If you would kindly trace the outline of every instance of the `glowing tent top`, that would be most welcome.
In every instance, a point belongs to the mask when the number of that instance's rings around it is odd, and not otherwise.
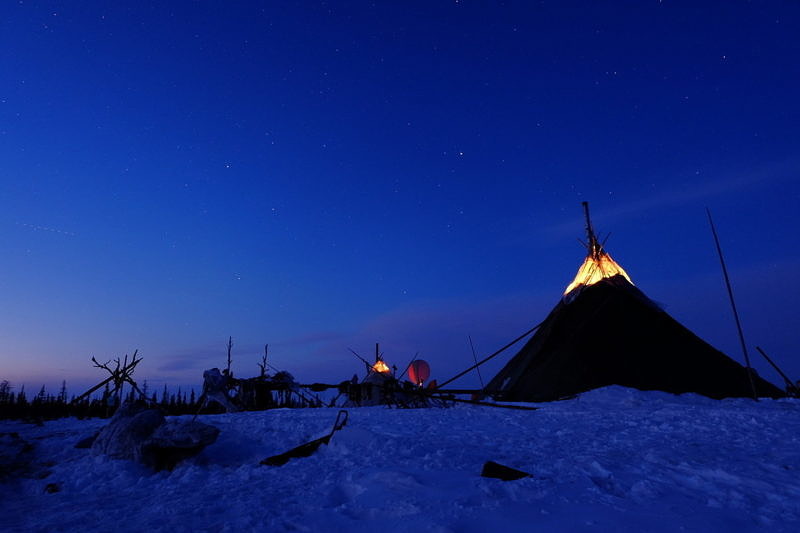
[[[589,217],[588,202],[583,202],[584,211],[586,218],[586,227],[588,239],[588,254],[572,282],[569,284],[564,292],[564,296],[569,295],[573,290],[592,285],[604,279],[610,278],[617,275],[623,276],[629,283],[634,284],[623,268],[615,262],[607,252],[603,249],[603,245],[599,242],[595,234]]]

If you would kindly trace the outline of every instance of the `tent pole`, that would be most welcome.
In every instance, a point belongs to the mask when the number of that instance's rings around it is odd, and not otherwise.
[[[747,373],[754,400],[758,401],[757,393],[753,377],[753,373],[741,325],[734,298],[733,293],[724,259],[716,230],[711,215],[710,210],[707,206],[706,210],[711,229],[715,242],[721,265],[726,286],[734,316],[741,346],[743,352],[747,370]]]
[[[478,362],[474,346],[470,336],[468,335],[469,342],[470,344],[473,357],[475,363],[476,365],[479,363]],[[476,370],[481,384],[481,387],[482,391],[485,387],[484,384],[479,367],[477,366],[476,366]]]
[[[544,322],[544,320],[506,345],[487,357],[453,377],[439,385],[434,390],[439,389],[461,377],[477,367],[493,358],[501,353],[539,328]]]
[[[598,241],[595,234],[590,220],[589,209],[589,205],[587,201],[583,201],[582,204],[584,211],[586,222],[586,226],[587,236],[589,243],[589,250],[592,256],[595,257],[598,249]]]
[[[372,365],[352,349],[348,347],[348,350],[352,353],[365,364],[367,370],[368,372]]]
[[[410,367],[412,363],[416,360],[419,354],[418,350],[415,355],[410,362],[406,365],[405,369],[397,379],[398,381],[402,379]]]
[[[794,390],[795,386],[791,379],[785,374],[759,346],[756,346],[756,349],[766,360],[780,375],[784,380],[786,385]]]

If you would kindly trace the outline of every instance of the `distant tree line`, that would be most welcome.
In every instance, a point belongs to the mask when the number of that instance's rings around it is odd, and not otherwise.
[[[180,387],[172,393],[166,384],[160,392],[151,392],[145,380],[142,385],[140,394],[130,386],[124,394],[117,392],[109,383],[92,395],[83,397],[68,394],[65,380],[56,394],[49,392],[44,385],[31,397],[23,384],[17,392],[8,380],[0,380],[0,419],[17,419],[36,423],[65,417],[90,418],[107,418],[113,415],[117,407],[126,401],[145,399],[153,407],[157,407],[166,415],[220,414],[226,412],[225,406],[215,401],[207,401],[191,387],[188,391]],[[279,373],[277,382],[267,377],[252,378],[247,380],[232,379],[230,385],[234,403],[240,410],[258,410],[293,407],[320,407],[324,404],[317,396],[311,397],[291,385],[293,379],[286,373],[285,381],[279,381],[284,377]]]
[[[30,396],[23,385],[17,392],[7,380],[0,380],[0,419],[15,419],[33,421],[50,420],[65,417],[90,418],[98,417],[103,418],[111,417],[121,401],[138,399],[138,394],[132,389],[123,395],[113,394],[108,384],[97,394],[76,401],[76,395],[68,396],[65,380],[56,394],[48,391],[44,385],[35,395]],[[225,412],[221,405],[212,403],[200,409],[199,399],[193,388],[188,391],[179,388],[174,392],[170,392],[166,384],[161,392],[149,393],[146,380],[141,389],[151,404],[161,409],[167,415],[203,414],[213,414]]]
[[[136,350],[132,355],[102,363],[92,356],[93,366],[109,373],[108,377],[80,396],[68,397],[66,381],[62,381],[59,391],[53,394],[43,385],[37,394],[31,397],[22,385],[18,391],[6,380],[0,379],[0,419],[17,419],[35,422],[66,417],[89,418],[95,417],[106,418],[112,416],[118,406],[125,402],[144,399],[152,406],[159,408],[165,415],[216,414],[227,412],[225,407],[207,390],[206,374],[215,370],[223,379],[219,386],[224,397],[218,400],[230,401],[232,408],[239,410],[257,410],[292,407],[321,407],[324,402],[316,395],[304,392],[289,372],[276,370],[267,362],[269,344],[264,346],[264,353],[258,366],[260,372],[257,377],[242,379],[234,378],[231,368],[233,341],[230,336],[226,344],[227,354],[226,365],[220,374],[219,369],[212,369],[204,373],[203,393],[197,395],[194,389],[183,390],[179,387],[176,392],[170,392],[167,386],[157,393],[149,391],[146,379],[140,386],[132,378],[135,369],[142,359]],[[269,369],[275,370],[274,376],[267,373]]]

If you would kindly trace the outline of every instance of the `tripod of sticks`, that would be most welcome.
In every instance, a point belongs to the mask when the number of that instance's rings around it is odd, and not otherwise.
[[[113,388],[110,389],[111,395],[116,398],[116,403],[119,404],[122,397],[122,389],[126,383],[131,386],[133,390],[137,392],[141,398],[147,400],[146,396],[140,389],[132,377],[133,372],[142,359],[138,354],[138,350],[136,350],[129,361],[127,353],[123,359],[117,358],[110,360],[103,364],[99,363],[94,356],[91,359],[95,367],[102,369],[108,372],[110,376],[74,399],[72,403],[77,403],[108,384],[113,384]]]

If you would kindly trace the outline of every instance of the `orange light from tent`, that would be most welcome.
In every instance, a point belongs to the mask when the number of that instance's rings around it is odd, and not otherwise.
[[[372,367],[373,371],[381,373],[385,373],[387,374],[391,372],[391,371],[388,365],[382,360],[378,360]]]
[[[627,273],[604,251],[596,255],[591,254],[585,259],[573,281],[569,284],[564,293],[566,295],[579,286],[590,286],[604,279],[612,277],[616,275],[622,275],[629,283],[634,284]]]

